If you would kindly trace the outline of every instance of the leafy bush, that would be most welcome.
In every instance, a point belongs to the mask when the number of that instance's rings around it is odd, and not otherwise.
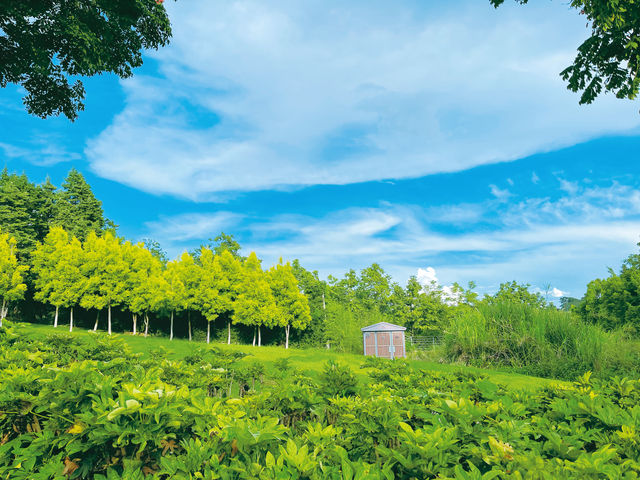
[[[335,363],[327,364],[318,384],[306,376],[269,380],[262,391],[248,390],[242,398],[230,395],[228,385],[213,395],[209,384],[216,371],[225,383],[234,375],[262,375],[262,364],[241,362],[219,370],[203,359],[207,350],[186,363],[126,356],[102,361],[83,359],[63,364],[49,361],[66,344],[79,351],[90,350],[93,339],[56,342],[56,347],[40,340],[31,342],[8,335],[0,344],[0,478],[38,480],[94,479],[98,480],[235,479],[341,479],[441,478],[445,479],[526,478],[538,479],[637,478],[640,473],[640,381],[616,377],[602,381],[585,374],[574,383],[523,392],[492,383],[485,376],[466,373],[443,374],[417,370],[405,361],[367,360],[368,387],[359,391],[352,371]]]

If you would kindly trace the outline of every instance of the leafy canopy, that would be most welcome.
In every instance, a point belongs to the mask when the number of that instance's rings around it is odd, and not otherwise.
[[[617,98],[636,99],[640,83],[639,73],[640,63],[640,3],[633,0],[571,0],[568,4],[586,18],[591,27],[591,36],[578,47],[578,52],[572,64],[559,74],[567,83],[567,88],[574,92],[581,92],[580,104],[591,104],[603,91],[615,94]],[[506,0],[489,0],[496,8]],[[529,0],[515,0],[523,5]]]
[[[169,18],[161,2],[154,0],[128,0],[124,1],[100,0],[3,0],[0,4],[0,86],[5,87],[11,83],[19,85],[27,91],[23,101],[28,112],[42,118],[62,114],[73,121],[84,108],[85,89],[78,76],[92,76],[104,73],[113,73],[122,78],[130,77],[134,68],[142,65],[142,49],[156,49],[167,44],[171,35]]]

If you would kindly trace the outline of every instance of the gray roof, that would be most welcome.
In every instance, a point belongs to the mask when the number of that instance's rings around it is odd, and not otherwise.
[[[386,322],[380,322],[360,329],[362,332],[385,331],[403,331],[407,329],[402,326],[396,325]]]

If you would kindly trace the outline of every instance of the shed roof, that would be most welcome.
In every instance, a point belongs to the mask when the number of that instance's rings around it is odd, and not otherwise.
[[[383,331],[403,331],[407,329],[402,326],[396,325],[386,322],[380,322],[360,329],[362,332]]]

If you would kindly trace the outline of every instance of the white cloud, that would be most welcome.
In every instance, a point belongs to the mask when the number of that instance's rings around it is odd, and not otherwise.
[[[534,172],[533,171],[531,178],[531,182],[535,184],[538,184],[540,180],[540,179],[536,173]]]
[[[212,213],[187,213],[174,216],[163,216],[158,220],[145,223],[146,233],[143,237],[149,237],[155,240],[161,240],[163,245],[171,257],[175,257],[184,251],[198,246],[200,242],[216,237],[223,230],[235,227],[242,220],[243,216],[236,213],[223,211]]]
[[[555,287],[553,287],[551,291],[551,295],[555,298],[559,298],[567,295],[569,293],[564,291],[563,291]]]
[[[139,75],[122,83],[127,97],[125,110],[87,148],[86,153],[96,174],[148,191],[197,199],[208,198],[214,192],[269,189],[316,184],[342,184],[377,179],[392,179],[463,170],[478,165],[521,158],[526,155],[580,142],[606,133],[626,131],[640,124],[634,105],[606,96],[592,106],[577,106],[577,96],[567,91],[557,73],[569,63],[587,32],[576,12],[556,3],[491,8],[487,2],[430,3],[426,2],[310,1],[277,0],[269,3],[240,0],[216,2],[194,0],[187,5],[168,3],[174,30],[173,45],[150,55],[157,59],[162,79]]]
[[[492,183],[491,185],[489,185],[491,193],[495,198],[502,202],[506,202],[513,194],[507,189],[501,189]]]

